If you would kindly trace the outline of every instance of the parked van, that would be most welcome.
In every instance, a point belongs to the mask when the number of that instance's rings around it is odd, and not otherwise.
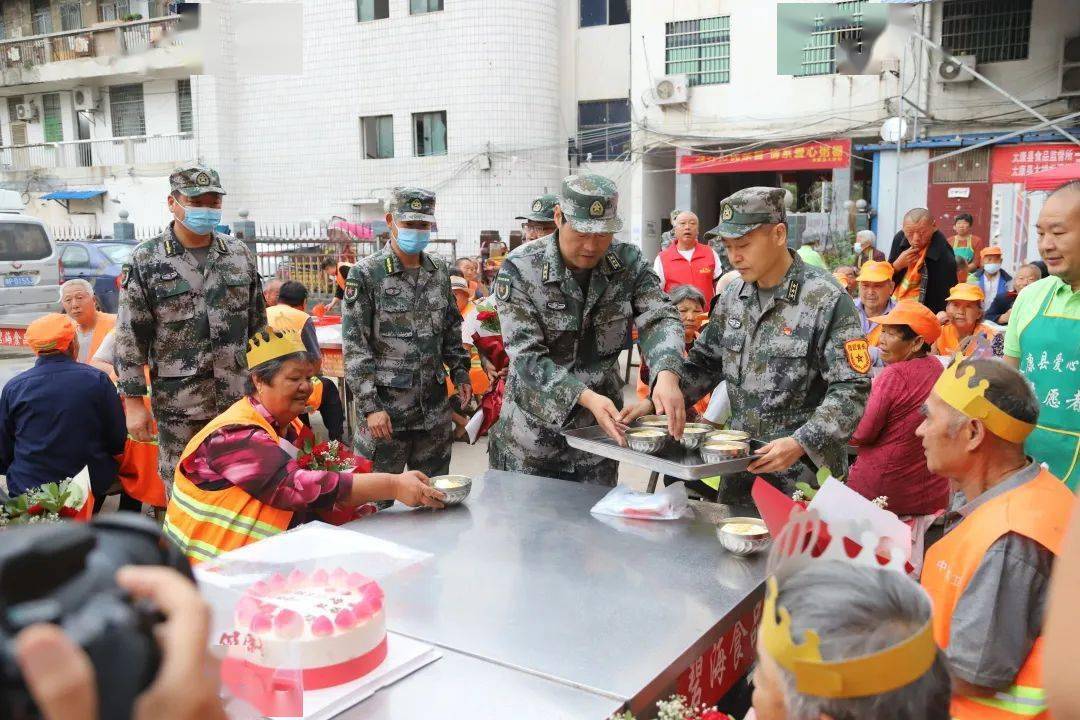
[[[19,313],[40,313],[57,311],[59,304],[60,267],[58,251],[43,222],[39,219],[25,214],[20,192],[0,189],[0,315]]]

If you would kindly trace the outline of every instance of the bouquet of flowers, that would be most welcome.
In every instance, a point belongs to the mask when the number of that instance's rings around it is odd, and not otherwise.
[[[69,480],[58,483],[47,483],[28,491],[5,502],[0,507],[0,527],[41,522],[58,522],[65,519],[82,518],[90,513],[82,511],[86,508],[88,499],[84,488]]]
[[[372,461],[350,452],[340,441],[331,441],[314,444],[309,438],[304,444],[296,460],[300,468],[307,470],[358,473],[366,473],[372,470]],[[335,525],[340,525],[376,512],[378,508],[371,502],[358,507],[344,507],[336,505],[330,510],[318,512],[321,519]]]
[[[302,448],[302,452],[297,458],[297,463],[302,469],[344,472],[370,472],[371,462],[350,452],[340,441],[331,441],[314,444],[309,438]]]
[[[733,720],[730,715],[702,705],[696,706],[683,695],[673,695],[667,700],[657,701],[658,720]],[[612,716],[610,720],[636,720],[636,716],[629,711]]]

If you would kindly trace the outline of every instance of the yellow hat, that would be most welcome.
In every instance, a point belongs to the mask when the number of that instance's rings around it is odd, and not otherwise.
[[[861,267],[859,274],[856,279],[860,282],[882,282],[892,280],[895,271],[891,263],[883,261],[867,261]]]
[[[982,303],[985,299],[985,295],[983,291],[979,286],[968,283],[960,283],[951,288],[947,301],[968,301]]]
[[[293,330],[278,331],[268,327],[257,333],[248,341],[247,360],[249,370],[271,360],[292,354],[307,352],[298,331]]]
[[[982,421],[990,432],[1008,441],[1018,444],[1022,443],[1035,428],[1033,424],[1015,418],[986,399],[985,393],[989,385],[988,380],[982,379],[972,384],[976,368],[962,365],[966,359],[957,354],[949,366],[936,381],[933,391],[946,403],[968,417]]]
[[[56,313],[50,313],[35,320],[29,324],[24,336],[24,341],[37,355],[45,352],[64,351],[69,347],[76,333],[75,324],[68,316]]]

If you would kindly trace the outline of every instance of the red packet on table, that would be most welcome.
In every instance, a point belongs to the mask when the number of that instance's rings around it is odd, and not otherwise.
[[[760,477],[756,477],[751,490],[751,495],[772,538],[779,538],[793,511],[806,509],[806,505],[796,501]],[[818,520],[818,535],[813,548],[808,550],[816,557],[825,551],[831,539],[828,521]],[[860,554],[863,548],[859,542],[846,535],[842,538],[844,551],[851,559]],[[890,558],[880,553],[875,553],[878,562],[883,566],[889,564]],[[915,571],[910,562],[905,562],[905,570],[909,575]]]

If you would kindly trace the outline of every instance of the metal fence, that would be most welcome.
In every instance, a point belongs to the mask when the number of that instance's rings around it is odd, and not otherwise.
[[[177,37],[170,37],[164,42],[178,23],[178,16],[126,22],[99,28],[85,28],[53,33],[50,28],[36,22],[34,26],[35,37],[0,40],[0,67],[11,69],[27,69],[53,62],[88,57],[105,57],[143,52],[163,44],[178,44]]]

